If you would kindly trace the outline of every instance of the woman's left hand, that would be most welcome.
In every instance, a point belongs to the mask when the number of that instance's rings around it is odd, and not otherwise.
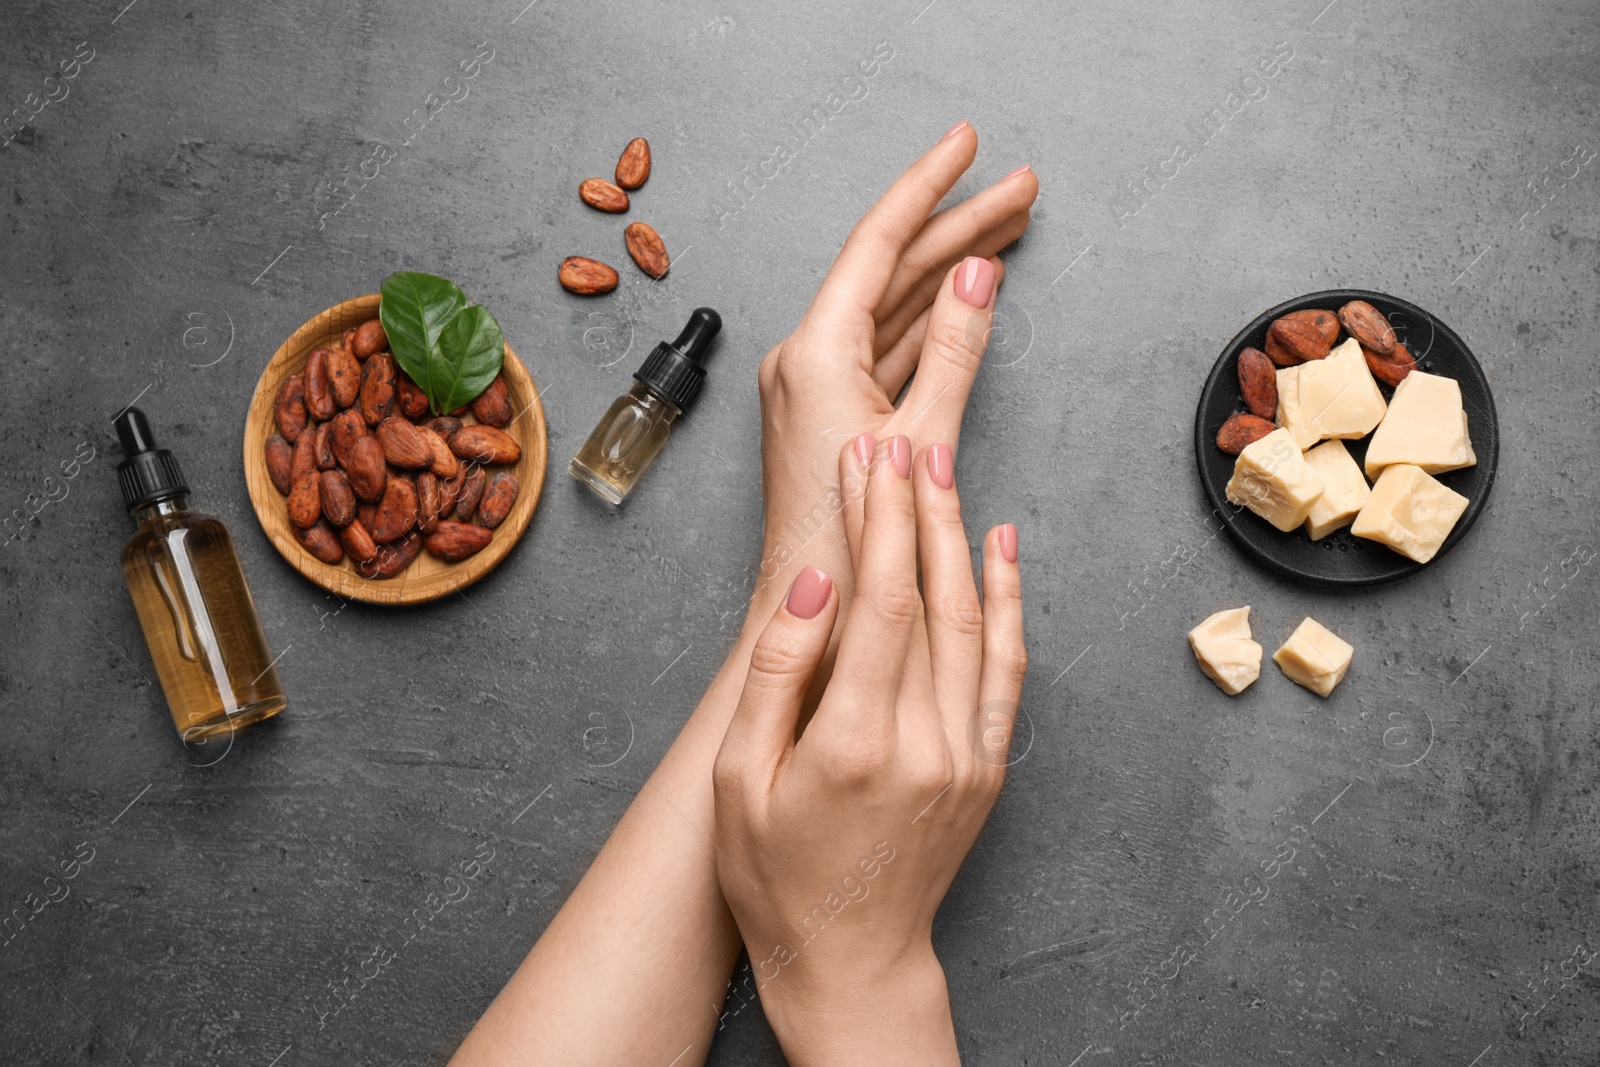
[[[1015,527],[993,528],[984,542],[983,601],[979,604],[947,446],[935,444],[914,457],[904,436],[878,444],[868,436],[847,446],[839,461],[841,480],[865,483],[856,555],[856,593],[843,628],[834,671],[814,716],[796,741],[804,697],[826,650],[840,602],[832,581],[811,567],[804,570],[754,646],[748,679],[714,767],[718,878],[758,975],[764,1009],[791,1062],[956,1062],[944,977],[931,947],[932,919],[1000,790],[1026,663]]]

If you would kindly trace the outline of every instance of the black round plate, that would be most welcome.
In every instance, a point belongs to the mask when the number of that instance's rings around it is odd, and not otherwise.
[[[1201,394],[1195,425],[1195,448],[1201,481],[1214,513],[1245,552],[1269,567],[1297,579],[1331,586],[1362,586],[1396,580],[1435,563],[1464,538],[1486,504],[1497,470],[1499,434],[1493,397],[1482,368],[1461,337],[1434,316],[1408,301],[1373,291],[1339,289],[1308,294],[1289,300],[1262,313],[1229,342],[1213,367]],[[1244,410],[1237,382],[1236,359],[1244,347],[1264,348],[1267,328],[1274,319],[1298,310],[1323,309],[1335,312],[1345,303],[1360,298],[1383,312],[1422,370],[1459,381],[1477,465],[1436,476],[1446,486],[1468,498],[1469,505],[1431,563],[1418,564],[1379,543],[1353,537],[1347,527],[1313,542],[1302,527],[1284,534],[1252,512],[1227,502],[1225,491],[1236,461],[1215,444],[1216,432],[1231,414]],[[1365,440],[1344,442],[1359,465],[1364,461]],[[1379,383],[1387,403],[1393,391]]]

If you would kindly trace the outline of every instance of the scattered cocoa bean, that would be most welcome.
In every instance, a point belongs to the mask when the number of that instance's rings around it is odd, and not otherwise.
[[[635,190],[645,183],[651,172],[651,151],[647,140],[641,137],[632,139],[625,147],[616,166],[614,174],[616,185],[625,190]]]
[[[579,197],[588,205],[602,211],[610,213],[621,213],[627,211],[630,203],[628,193],[616,184],[601,178],[590,178],[582,181],[579,186]]]
[[[668,273],[670,262],[664,243],[655,229],[646,223],[636,221],[627,226],[624,232],[625,244],[630,255],[638,267],[653,279],[659,279]]]
[[[604,263],[587,257],[571,256],[563,260],[558,271],[558,278],[562,286],[569,291],[579,295],[597,295],[613,291],[620,280],[615,269]]]

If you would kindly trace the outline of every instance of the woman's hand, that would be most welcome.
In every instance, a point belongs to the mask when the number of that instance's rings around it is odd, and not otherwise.
[[[933,210],[975,159],[978,134],[963,122],[911,166],[856,225],[796,331],[770,351],[760,367],[765,531],[757,594],[749,619],[765,620],[804,560],[839,577],[847,603],[852,594],[840,501],[836,493],[835,459],[841,444],[864,431],[884,440],[903,434],[917,447],[938,441],[956,447],[968,393],[981,363],[992,322],[994,294],[1004,273],[996,254],[1023,234],[1039,187],[1031,171],[1024,166],[977,195],[935,215]],[[895,403],[914,371],[916,376],[898,409]]]
[[[767,620],[799,567],[797,553],[838,576],[847,599],[854,586],[847,539],[861,533],[861,493],[840,497],[833,467],[840,443],[858,432],[955,443],[968,389],[980,363],[1000,270],[994,255],[1022,233],[1037,186],[1030,173],[1016,173],[964,202],[929,217],[975,156],[977,135],[963,123],[907,171],[855,229],[800,326],[762,363],[763,459],[766,482],[766,544],[751,619]],[[748,667],[760,622],[749,623],[714,682],[583,878],[457,1053],[457,1064],[701,1063],[720,1021],[728,978],[740,941],[720,888],[711,837],[714,822],[711,770],[741,690],[782,664],[768,656],[753,676]],[[887,831],[845,862],[872,892],[837,918],[847,924],[882,897],[888,878],[925,861],[910,834],[892,838]],[[949,881],[982,817],[957,834],[940,822],[954,789],[909,830],[943,835]],[[918,622],[901,655],[913,668],[930,674],[929,635]],[[840,603],[830,590],[827,611],[808,620],[779,613],[784,625],[809,626],[823,644]],[[868,877],[859,865],[880,839],[902,850]],[[848,940],[849,930],[833,929],[804,950],[807,967],[822,968],[827,939]],[[768,1003],[769,1012],[827,1010],[827,1002],[812,996]],[[995,562],[996,537],[990,536],[990,567],[1015,599],[1015,566]],[[935,964],[924,972],[943,1018],[943,977]],[[909,796],[908,775],[933,771],[908,765],[891,781]],[[893,403],[914,370],[918,379],[900,412]],[[946,447],[934,467],[947,484],[952,452]],[[788,787],[782,809],[788,818],[802,791]],[[864,970],[836,971],[858,984],[872,981]],[[969,563],[964,542],[951,541],[964,569]],[[801,1049],[788,1024],[781,1025],[786,1045]],[[910,457],[910,444],[899,437],[895,456]],[[929,890],[895,882],[897,895]],[[956,689],[946,686],[938,700],[954,702]],[[967,570],[965,604],[976,604]],[[753,939],[758,912],[745,909]],[[767,870],[746,857],[749,870]]]
[[[857,595],[848,610],[834,670],[814,716],[796,741],[804,696],[825,653],[841,601],[832,580],[812,567],[803,570],[755,645],[745,686],[713,772],[718,877],[756,971],[763,1006],[791,1062],[957,1062],[944,978],[931,946],[931,921],[1000,790],[1026,664],[1015,527],[996,527],[985,540],[980,607],[947,446],[933,445],[914,457],[904,435],[878,445],[865,434],[838,457],[840,482],[865,484],[856,550]]]

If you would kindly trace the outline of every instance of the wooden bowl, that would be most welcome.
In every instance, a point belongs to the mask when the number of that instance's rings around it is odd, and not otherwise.
[[[401,574],[389,579],[364,578],[348,556],[337,565],[326,564],[315,558],[296,538],[288,518],[285,498],[273,485],[265,462],[264,443],[277,429],[272,407],[284,379],[302,373],[311,350],[337,346],[344,331],[378,317],[380,295],[376,293],[344,301],[305,322],[278,348],[260,376],[248,413],[243,446],[244,467],[250,497],[262,529],[285,560],[308,579],[341,597],[378,604],[415,604],[430,601],[468,586],[493,569],[520,539],[536,508],[546,470],[548,449],[546,425],[538,390],[523,364],[507,344],[502,373],[516,417],[505,429],[521,446],[521,457],[516,464],[492,469],[511,469],[520,485],[517,501],[486,547],[464,560],[450,564],[423,551]],[[468,413],[463,422],[476,422]]]

